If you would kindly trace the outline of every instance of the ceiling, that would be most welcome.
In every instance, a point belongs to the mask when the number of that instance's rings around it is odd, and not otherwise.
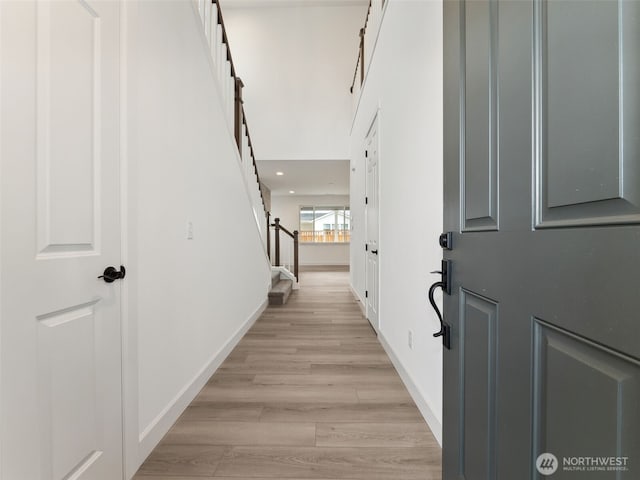
[[[328,7],[345,6],[355,6],[368,5],[369,0],[222,0],[221,4],[222,8],[246,8],[269,7],[291,7],[314,6],[324,6]]]
[[[350,164],[348,160],[304,160],[282,161],[268,160],[257,162],[258,169],[261,181],[271,189],[272,195],[290,195],[290,190],[295,191],[295,195],[349,195]],[[275,172],[284,172],[283,176],[278,176]]]

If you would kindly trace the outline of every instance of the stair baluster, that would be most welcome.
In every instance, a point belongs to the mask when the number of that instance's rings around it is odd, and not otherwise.
[[[280,224],[280,219],[275,217],[274,223],[270,225],[274,230],[275,259],[274,266],[284,266],[289,270],[293,269],[293,273],[297,282],[299,279],[299,233],[296,229],[292,232]],[[280,232],[282,232],[286,235],[291,238],[291,248],[287,246],[287,251],[288,255],[285,255],[286,259],[285,263],[281,262],[282,258],[281,253],[281,243]]]

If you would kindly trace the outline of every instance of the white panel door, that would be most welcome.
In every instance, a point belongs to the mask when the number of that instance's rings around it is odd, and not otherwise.
[[[107,284],[98,278],[109,264],[120,269],[119,170],[119,1],[39,0],[0,1],[0,72],[1,264],[1,400],[2,480],[116,480],[122,478],[122,444],[120,291],[122,280]]]
[[[365,141],[366,181],[366,203],[365,207],[366,213],[366,296],[366,308],[367,318],[377,332],[379,328],[379,254],[378,250],[379,222],[378,177],[378,130],[376,117]]]

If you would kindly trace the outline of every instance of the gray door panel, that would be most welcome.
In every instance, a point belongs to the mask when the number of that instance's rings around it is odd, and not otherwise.
[[[637,453],[640,446],[640,432],[638,428],[639,362],[631,358],[580,337],[568,333],[540,320],[534,319],[534,363],[533,367],[534,397],[534,443],[539,451],[556,451],[571,456],[579,456],[587,454],[601,456],[628,456],[637,469]],[[591,478],[603,478],[598,471]],[[578,473],[566,473],[567,478]]]
[[[463,231],[484,230],[495,230],[497,226],[497,142],[496,119],[497,107],[496,84],[496,50],[497,44],[496,33],[497,9],[494,3],[479,1],[467,3],[461,19],[465,26],[461,36],[461,59],[463,63],[461,90],[464,143],[461,147],[462,186],[461,190],[463,210]]]
[[[460,399],[462,427],[466,433],[463,437],[464,443],[461,447],[460,463],[467,479],[493,478],[495,474],[496,401],[496,378],[498,305],[494,302],[463,289],[460,293],[460,314],[459,327],[460,331],[459,360],[461,367],[461,386]],[[473,338],[472,342],[465,341]]]
[[[640,155],[640,97],[638,93],[640,82],[640,56],[638,50],[640,43],[640,2],[635,1],[557,1],[536,3],[533,14],[534,52],[534,138],[537,200],[536,227],[554,227],[622,223],[637,223],[640,219],[640,171],[637,160]]]
[[[471,1],[447,0],[444,11],[444,203],[444,230],[454,232],[452,249],[443,255],[452,261],[452,294],[444,299],[444,318],[451,326],[451,348],[444,353],[443,467],[445,480],[577,479],[640,479],[640,145],[640,1]],[[563,457],[628,457],[628,471],[574,471],[562,468]],[[553,453],[562,465],[552,476],[543,476],[536,470],[535,459],[543,452]]]

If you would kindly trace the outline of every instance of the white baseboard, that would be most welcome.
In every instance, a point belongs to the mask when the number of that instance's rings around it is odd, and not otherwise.
[[[344,263],[332,261],[328,261],[330,262],[310,262],[300,263],[300,266],[338,266],[343,267],[350,266],[350,263]]]
[[[233,349],[264,311],[269,303],[266,298],[263,302],[224,345],[205,365],[191,381],[181,389],[176,396],[142,432],[139,437],[139,447],[138,468],[157,445],[187,407],[189,405]]]
[[[437,418],[433,411],[421,394],[410,376],[381,332],[378,337],[383,347],[399,374],[424,419],[428,425],[439,445],[442,447],[442,424]]]

